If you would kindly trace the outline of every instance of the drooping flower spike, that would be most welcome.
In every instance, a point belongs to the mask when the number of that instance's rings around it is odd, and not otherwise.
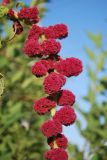
[[[41,116],[48,113],[51,113],[51,118],[42,124],[41,129],[42,132],[47,139],[47,143],[50,145],[50,150],[45,153],[44,156],[46,160],[68,160],[68,155],[66,149],[68,145],[68,141],[66,137],[62,133],[62,126],[68,126],[73,124],[76,120],[76,114],[74,110],[73,105],[75,102],[75,95],[69,90],[63,88],[66,82],[66,77],[78,76],[82,72],[83,68],[81,60],[77,58],[72,57],[64,59],[58,54],[61,50],[61,44],[58,40],[68,37],[68,27],[64,24],[58,24],[51,26],[46,27],[42,27],[37,24],[40,20],[39,16],[39,12],[37,7],[30,8],[26,7],[17,12],[12,9],[9,9],[8,14],[9,19],[13,21],[13,29],[16,34],[21,34],[24,28],[21,24],[21,22],[32,25],[30,31],[29,29],[28,36],[24,44],[23,49],[24,54],[29,57],[38,58],[36,62],[32,65],[31,70],[32,74],[37,78],[42,77],[44,78],[43,83],[43,88],[46,96],[34,101],[33,107],[34,111]],[[3,0],[4,5],[11,2],[8,0]]]
[[[76,120],[76,114],[73,107],[72,106],[75,102],[75,95],[70,91],[66,89],[62,89],[66,82],[66,77],[77,76],[82,72],[82,62],[78,59],[73,57],[65,59],[63,59],[58,55],[61,49],[61,43],[55,40],[64,38],[68,36],[68,29],[66,25],[62,24],[58,24],[53,26],[45,27],[40,27],[40,26],[36,24],[32,24],[32,28],[30,30],[28,34],[28,38],[26,41],[23,49],[24,53],[30,57],[40,57],[39,61],[34,63],[31,70],[32,70],[32,74],[34,74],[37,78],[45,76],[44,78],[43,85],[44,91],[48,96],[44,98],[40,98],[39,100],[35,100],[33,107],[35,111],[36,112],[40,115],[43,115],[49,113],[47,112],[51,112],[52,116],[52,118],[48,120],[41,126],[41,130],[43,133],[47,138],[47,142],[49,145],[51,149],[45,153],[45,159],[48,160],[68,160],[68,155],[65,149],[67,148],[68,143],[67,138],[62,134],[62,125],[68,126],[73,124]],[[57,105],[62,107],[58,110],[55,109]],[[23,9],[20,13],[20,16],[24,11]],[[32,19],[30,16],[28,19]],[[24,17],[24,15],[21,16]]]

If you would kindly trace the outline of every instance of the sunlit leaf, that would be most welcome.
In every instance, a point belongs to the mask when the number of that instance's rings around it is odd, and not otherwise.
[[[0,6],[0,18],[1,18],[6,15],[7,15],[9,9],[5,6],[1,5]]]
[[[88,32],[88,36],[90,39],[91,40],[92,40],[97,48],[100,48],[102,45],[102,35],[100,34],[94,34],[90,32]]]
[[[0,96],[2,96],[4,89],[4,77],[0,72]]]
[[[25,7],[25,3],[22,1],[18,1],[16,5],[16,7]]]
[[[91,60],[95,60],[95,56],[94,52],[87,47],[85,47],[85,50]]]

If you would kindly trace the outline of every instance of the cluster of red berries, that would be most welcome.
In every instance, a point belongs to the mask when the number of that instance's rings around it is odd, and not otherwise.
[[[2,5],[8,5],[10,2],[10,0],[2,0]]]
[[[46,160],[68,160],[68,155],[66,151],[67,146],[68,142],[66,137],[62,134],[62,125],[68,126],[74,123],[76,119],[76,114],[73,108],[73,104],[75,103],[75,95],[70,91],[62,88],[66,82],[66,77],[77,76],[82,72],[82,62],[78,59],[73,57],[69,58],[63,59],[58,55],[61,49],[61,45],[59,41],[57,39],[61,40],[62,39],[68,36],[68,29],[66,25],[62,24],[58,24],[53,26],[45,27],[41,27],[36,24],[39,20],[39,18],[38,14],[39,14],[38,10],[35,6],[34,8],[22,8],[17,14],[11,9],[8,14],[9,18],[14,21],[14,29],[16,29],[16,33],[19,34],[22,32],[23,27],[21,27],[20,21],[24,20],[23,21],[32,25],[32,26],[28,34],[28,37],[25,42],[23,49],[23,51],[27,56],[32,57],[38,57],[39,61],[34,63],[34,64],[31,69],[32,73],[37,77],[41,77],[46,76],[44,77],[43,86],[44,90],[47,95],[47,96],[35,101],[33,107],[36,112],[40,115],[43,115],[51,111],[52,115],[52,119],[48,120],[42,125],[41,130],[46,138],[47,136],[47,141],[51,149],[45,153],[45,156]],[[62,107],[56,111],[55,109],[57,105]]]

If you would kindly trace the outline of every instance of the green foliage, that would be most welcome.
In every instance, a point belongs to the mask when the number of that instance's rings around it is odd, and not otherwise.
[[[0,99],[4,91],[4,78],[2,74],[0,72]]]
[[[69,145],[68,149],[69,153],[69,157],[72,157],[70,158],[68,159],[70,160],[83,160],[83,152],[78,150],[77,146],[70,144]]]
[[[0,39],[0,48],[2,48],[2,43]]]
[[[87,47],[85,47],[85,51],[86,51],[88,55],[91,60],[95,59],[95,57],[94,52]]]
[[[102,45],[102,35],[100,34],[96,34],[96,35],[90,32],[88,32],[88,36],[91,41],[94,42],[95,46],[98,48],[100,48]]]
[[[34,77],[31,73],[31,66],[35,59],[29,58],[24,55],[22,51],[23,44],[26,38],[27,33],[29,28],[25,27],[24,30],[23,34],[21,35],[16,36],[13,40],[7,43],[1,48],[0,53],[0,72],[3,72],[0,75],[0,96],[3,92],[3,83],[4,83],[2,74],[3,74],[5,78],[5,90],[0,100],[0,160],[43,160],[43,154],[46,149],[46,145],[44,139],[44,137],[40,131],[40,127],[43,122],[48,117],[44,116],[39,116],[34,112],[32,107],[33,103],[34,100],[38,99],[44,95],[44,93],[42,89],[42,79],[38,79]],[[8,27],[6,25],[4,32],[7,36],[4,38],[4,42],[8,37],[11,37],[11,32],[6,31],[11,31],[10,26],[9,24]],[[5,19],[0,24],[0,28],[3,28],[4,24],[8,24],[7,20]],[[2,33],[1,36],[2,38]]]
[[[88,36],[93,43],[94,41],[94,43],[97,48],[97,53],[96,53],[87,47],[85,49],[88,57],[90,61],[90,65],[88,65],[87,69],[90,83],[88,88],[88,92],[84,99],[85,100],[89,103],[91,107],[89,112],[87,113],[82,110],[82,112],[80,107],[79,109],[80,113],[84,116],[87,122],[87,126],[84,130],[80,130],[81,133],[83,137],[87,140],[87,145],[89,145],[89,155],[87,156],[87,160],[90,156],[90,160],[106,160],[107,150],[107,144],[106,146],[107,140],[107,123],[106,125],[107,119],[107,101],[106,97],[107,89],[107,76],[103,76],[105,73],[106,68],[107,70],[105,63],[107,59],[107,51],[102,49],[102,36],[99,34],[95,35],[91,33],[88,33]],[[79,128],[80,129],[80,125]]]
[[[25,3],[22,1],[18,1],[16,5],[16,7],[25,7]]]
[[[8,8],[5,6],[0,5],[0,18],[3,18],[3,16],[7,15],[8,11]]]

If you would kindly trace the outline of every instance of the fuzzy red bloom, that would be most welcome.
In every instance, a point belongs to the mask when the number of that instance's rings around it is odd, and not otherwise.
[[[15,13],[13,9],[9,9],[8,12],[8,16],[10,19],[11,20],[15,21],[16,20]]]
[[[43,55],[56,55],[59,51],[60,53],[61,45],[61,44],[53,39],[51,39],[43,41],[43,43],[41,45]]]
[[[23,27],[20,23],[19,21],[14,21],[13,27],[14,31],[15,32],[17,33],[15,34],[21,34],[23,31]]]
[[[74,123],[76,119],[76,115],[74,109],[70,106],[65,106],[60,109],[61,110],[56,111],[56,112],[53,118],[55,120],[57,120],[62,124],[66,126],[70,125]]]
[[[59,148],[63,148],[66,149],[68,144],[68,141],[66,137],[62,134],[59,134],[55,137],[49,137],[47,140],[49,146],[50,144],[51,149],[54,149],[54,143],[56,143],[56,144]]]
[[[32,38],[38,40],[39,36],[42,35],[43,32],[42,27],[39,26],[35,24],[33,24],[31,29],[30,30],[28,35],[28,39]]]
[[[10,4],[10,0],[2,0],[2,5],[6,5]]]
[[[56,73],[53,72],[49,74],[45,79],[43,85],[44,85],[44,89],[47,94],[51,94],[59,91],[64,84],[65,84],[66,80],[66,79],[63,75]]]
[[[56,103],[55,102],[50,100],[47,98],[42,98],[40,99],[35,101],[33,107],[36,112],[41,115],[42,115],[48,112],[53,108],[56,107]]]
[[[64,60],[59,61],[56,65],[55,67],[58,72],[68,77],[73,76],[77,76],[82,72],[83,66],[82,68],[82,63],[79,59],[72,57],[73,58],[68,58]]]
[[[45,76],[49,68],[49,64],[48,61],[44,60],[40,60],[40,61],[35,63],[32,67],[32,72],[35,76],[40,77],[44,76],[44,74]]]
[[[58,147],[66,149],[68,144],[68,140],[67,139],[63,134],[59,134],[56,139],[56,143],[58,146]]]
[[[59,92],[58,105],[73,105],[75,102],[75,96],[71,91],[67,90],[62,90]]]
[[[18,17],[23,20],[27,20],[25,21],[32,23],[37,23],[39,21],[39,17],[38,16],[39,12],[37,8],[38,7],[28,8],[24,7],[26,8],[22,8],[18,13]]]
[[[52,39],[50,38],[55,39],[60,39],[64,38],[68,36],[68,29],[66,25],[64,24],[58,24],[54,26],[45,27],[43,28],[45,36],[47,39]]]
[[[45,159],[48,160],[68,160],[68,155],[66,151],[64,149],[60,148],[55,148],[57,149],[52,149],[46,152],[45,155]]]
[[[42,125],[41,129],[44,135],[47,137],[57,136],[58,134],[62,132],[62,127],[61,123],[55,120],[48,120]]]
[[[55,34],[53,28],[53,26],[48,26],[50,27],[43,27],[44,34],[47,39],[55,39]]]
[[[38,42],[39,41],[37,41],[33,39],[30,39],[26,40],[26,41],[24,45],[24,48],[23,49],[24,53],[30,57],[37,56],[39,56],[41,52],[40,46]]]
[[[58,24],[54,26],[53,29],[55,36],[56,40],[58,37],[60,39],[64,38],[68,36],[68,29],[66,25],[64,24]]]

